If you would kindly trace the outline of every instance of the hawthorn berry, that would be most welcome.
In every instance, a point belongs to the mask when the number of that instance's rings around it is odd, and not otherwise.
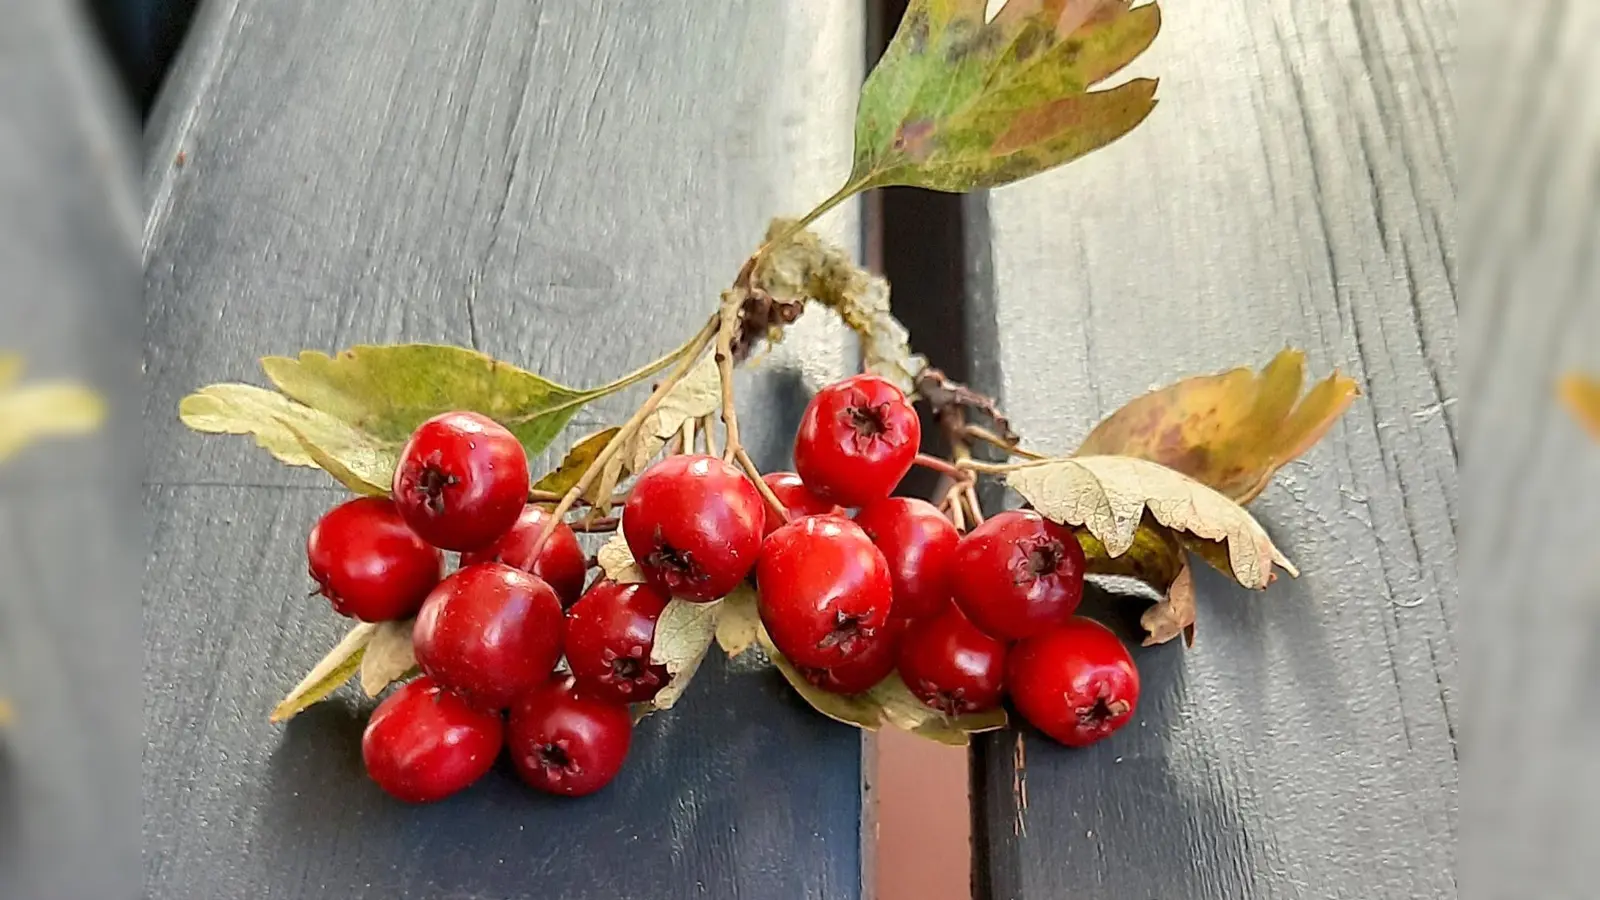
[[[857,513],[854,519],[883,554],[889,565],[892,577],[894,598],[891,614],[894,618],[911,621],[938,614],[951,599],[951,565],[960,536],[952,523],[932,504],[917,498],[889,497],[866,506]]]
[[[571,676],[559,676],[525,694],[510,710],[507,742],[515,769],[524,782],[539,791],[568,796],[581,796],[596,792],[615,778],[625,761],[632,735],[632,717],[626,705],[590,697],[579,690]]]
[[[408,525],[428,542],[446,550],[472,550],[491,543],[515,523],[528,497],[529,471],[524,450],[512,432],[481,414],[458,411],[445,413],[427,420],[415,430],[403,448],[392,485],[392,495]]]
[[[755,486],[739,469],[717,458],[701,455],[675,455],[656,463],[639,476],[623,509],[621,527],[628,547],[648,581],[664,594],[702,602],[719,599],[733,590],[748,574],[760,552],[764,519],[764,502]]]
[[[1029,510],[1012,510],[993,516],[960,539],[951,563],[953,597],[970,622],[997,639],[1016,640],[1030,637],[1067,620],[1077,608],[1082,597],[1085,557],[1073,531]]]
[[[504,727],[499,713],[477,708],[425,675],[395,689],[372,713],[362,738],[362,757],[369,776],[387,793],[407,803],[426,803],[441,800],[468,787],[489,771],[498,755],[503,739]]]
[[[971,624],[955,605],[947,603],[943,612],[911,625],[901,643],[898,662],[899,671],[909,690],[927,705],[950,716],[983,712],[998,706],[1002,698],[1007,650],[1005,643],[987,635]]]
[[[890,619],[878,633],[860,643],[852,657],[845,661],[828,667],[796,667],[801,675],[814,686],[832,693],[847,695],[858,694],[875,686],[894,671],[901,644],[904,625],[898,620]]]
[[[757,567],[760,617],[776,648],[797,666],[830,669],[856,658],[887,624],[892,600],[891,575],[883,555],[856,524],[840,516],[824,515],[801,518],[780,528],[765,540]]]
[[[604,578],[591,587],[567,613],[566,656],[570,669],[582,689],[595,697],[624,703],[648,701],[670,680],[665,666],[650,662],[657,622],[670,599],[648,584],[620,584]]]
[[[548,678],[562,654],[565,619],[556,591],[538,577],[500,563],[484,563],[460,569],[439,583],[425,601],[413,628],[413,647],[421,671],[485,709],[501,709]]]
[[[1107,737],[1129,721],[1137,705],[1140,691],[1139,673],[1126,647],[1114,633],[1096,621],[1074,616],[1065,623],[1014,645],[1007,666],[1007,685],[1014,704],[1025,719],[1054,740],[1071,747],[1082,747]]]
[[[404,619],[416,614],[429,592],[441,579],[443,554],[409,529],[392,500],[364,496],[341,504],[324,514],[310,532],[307,542],[308,571],[337,613],[370,622]]]
[[[847,507],[860,507],[889,496],[910,468],[920,445],[920,421],[900,388],[878,376],[860,374],[825,387],[814,396],[804,412],[797,433],[794,455],[797,472],[808,487],[821,497]]]
[[[564,607],[570,607],[582,594],[587,573],[587,559],[572,529],[564,522],[558,522],[536,559],[532,555],[533,548],[550,515],[550,511],[530,503],[524,507],[512,527],[486,547],[461,554],[461,563],[463,567],[485,562],[499,562],[540,577],[555,590]]]
[[[762,478],[793,519],[808,515],[829,514],[842,514],[844,509],[822,498],[806,486],[798,474],[791,472],[775,472],[764,474]],[[763,536],[769,535],[784,524],[770,507],[763,505],[764,515]]]

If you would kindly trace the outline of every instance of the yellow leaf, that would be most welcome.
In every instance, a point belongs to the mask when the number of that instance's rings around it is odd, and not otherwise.
[[[1117,456],[1087,456],[1027,463],[1007,469],[1006,482],[1045,517],[1059,523],[1084,527],[1105,545],[1109,557],[1118,557],[1132,549],[1146,509],[1158,524],[1209,541],[1225,541],[1228,550],[1229,572],[1244,587],[1263,589],[1272,581],[1274,563],[1294,576],[1299,573],[1275,546],[1260,524],[1235,502],[1183,474],[1147,460]]]
[[[360,681],[363,692],[369,697],[376,697],[389,685],[403,678],[417,667],[412,638],[414,619],[380,623],[369,639],[360,662]]]
[[[0,375],[0,461],[5,459],[39,438],[84,434],[97,429],[105,416],[105,405],[99,395],[84,386],[65,382],[36,382],[17,387],[4,387],[17,377],[21,365],[13,360]]]
[[[747,585],[742,585],[723,600],[716,635],[719,645],[730,658],[739,656],[757,641],[761,627],[757,602],[758,596],[754,588]]]
[[[1559,390],[1560,396],[1576,419],[1596,438],[1600,438],[1600,381],[1585,375],[1574,373],[1564,376],[1560,383]]]
[[[721,600],[704,603],[673,598],[662,612],[656,624],[650,662],[666,667],[670,679],[653,698],[651,704],[655,709],[664,710],[672,708],[681,697],[715,639]]]
[[[690,369],[683,379],[668,392],[654,411],[645,418],[637,432],[619,454],[627,472],[640,472],[665,446],[667,441],[682,429],[686,421],[710,415],[721,408],[721,386],[719,372],[713,357],[707,356]]]
[[[636,564],[621,532],[613,534],[597,553],[597,562],[607,578],[619,584],[633,584],[646,583],[642,572]]]
[[[598,456],[619,431],[615,426],[586,437],[576,443],[563,459],[558,468],[539,479],[532,487],[536,490],[545,491],[556,494],[564,494],[576,485]],[[597,498],[590,496],[591,502]]]
[[[324,699],[358,672],[366,646],[379,627],[372,623],[359,623],[339,642],[271,712],[269,720],[273,725],[286,721],[310,706]]]
[[[1285,348],[1258,374],[1244,367],[1213,375],[1193,377],[1135,399],[1094,428],[1075,456],[1130,456],[1157,462],[1205,484],[1244,504],[1263,491],[1278,468],[1300,455],[1321,438],[1360,392],[1355,382],[1336,371],[1300,397],[1304,375],[1305,353]]]

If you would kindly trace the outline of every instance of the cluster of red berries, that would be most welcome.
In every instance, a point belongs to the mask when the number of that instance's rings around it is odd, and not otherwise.
[[[622,510],[621,531],[646,583],[623,585],[602,577],[584,590],[588,562],[570,527],[558,521],[536,556],[533,551],[551,513],[526,503],[530,471],[514,435],[484,416],[463,412],[443,414],[420,426],[402,451],[390,498],[353,499],[324,515],[307,541],[310,572],[338,612],[369,622],[416,618],[412,641],[422,676],[393,692],[373,713],[362,742],[367,771],[380,786],[403,801],[427,802],[456,793],[486,773],[505,745],[521,778],[537,789],[570,796],[603,788],[620,770],[633,732],[628,704],[650,701],[669,679],[665,667],[651,662],[657,620],[672,597],[707,603],[724,597],[753,575],[758,588],[760,617],[775,647],[815,686],[845,695],[866,691],[897,670],[918,699],[949,716],[993,710],[1007,695],[1023,717],[1059,742],[1080,747],[1106,736],[1130,719],[1140,691],[1137,670],[1120,640],[1101,625],[1074,615],[1082,593],[1085,558],[1072,531],[1027,510],[997,514],[963,536],[931,503],[890,495],[915,461],[921,436],[917,415],[901,390],[879,377],[855,376],[822,389],[806,408],[795,442],[796,473],[771,473],[762,479],[790,515],[784,523],[741,470],[710,455],[671,455],[639,475]],[[444,551],[460,552],[460,568],[444,577]]]

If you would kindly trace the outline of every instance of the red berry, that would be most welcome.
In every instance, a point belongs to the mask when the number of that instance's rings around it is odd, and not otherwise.
[[[914,410],[900,389],[879,376],[858,375],[823,388],[809,403],[799,424],[794,453],[796,468],[803,481],[819,496],[848,507],[860,507],[889,496],[910,468],[920,445],[920,423]]]
[[[337,613],[370,622],[404,619],[414,615],[441,576],[443,555],[409,529],[390,499],[367,497],[347,501],[327,512],[312,529],[307,542],[308,570]]]
[[[764,503],[756,487],[736,468],[713,457],[698,455],[670,456],[640,474],[621,513],[623,534],[633,556],[651,584],[664,594],[700,601],[716,600],[730,593],[748,575],[760,550]]]
[[[1139,700],[1140,684],[1139,674],[1127,649],[1114,633],[1099,623],[1082,617],[1072,617],[1068,622],[1014,645],[1008,662],[1007,685],[1014,704],[1025,719],[1053,739],[1068,746],[1081,747],[1107,737],[1129,721]]]
[[[860,510],[854,519],[884,555],[892,573],[894,598],[891,614],[896,618],[911,621],[938,614],[951,600],[951,564],[960,536],[952,523],[931,503],[916,498],[890,497],[876,502]]]
[[[951,716],[981,712],[998,707],[1002,697],[1007,649],[1003,642],[981,632],[952,604],[947,604],[942,614],[912,624],[901,644],[898,668],[910,691],[929,706]]]
[[[859,527],[841,516],[811,516],[783,526],[765,540],[757,570],[760,617],[777,649],[799,667],[832,668],[853,659],[887,625],[892,597],[891,576],[883,556]]]
[[[373,711],[362,738],[362,755],[368,774],[384,791],[403,801],[413,803],[435,802],[465,789],[489,771],[499,753],[504,731],[500,714],[479,709],[424,675],[396,689]]]
[[[515,523],[529,494],[529,470],[524,450],[513,434],[490,418],[471,412],[449,412],[430,419],[417,428],[403,447],[391,490],[402,515],[414,531],[434,545],[449,550],[471,550],[491,543]]]
[[[564,521],[557,524],[535,560],[531,554],[536,541],[550,515],[549,510],[531,504],[525,506],[513,526],[487,547],[461,554],[461,563],[463,567],[485,562],[499,562],[538,576],[555,590],[564,607],[570,607],[582,593],[587,573],[587,559],[572,529]]]
[[[1082,597],[1085,556],[1072,531],[1031,511],[1015,510],[999,513],[968,533],[958,544],[951,567],[954,599],[972,623],[990,635],[1007,640],[1025,639],[1066,621],[1075,611]]]
[[[818,496],[808,488],[797,474],[790,472],[775,472],[763,475],[762,479],[790,514],[791,518],[822,514],[843,514],[842,508]],[[764,516],[763,536],[768,535],[784,524],[770,508],[763,504]]]
[[[854,656],[844,662],[826,668],[812,667],[798,667],[798,671],[812,685],[832,693],[848,695],[861,693],[878,684],[894,670],[901,643],[904,625],[897,620],[892,619],[876,634],[859,644]]]
[[[668,682],[669,676],[665,666],[650,663],[657,621],[670,599],[647,584],[618,584],[610,580],[600,580],[568,612],[566,654],[570,669],[584,691],[596,697],[624,703],[648,701]]]
[[[430,594],[416,620],[412,638],[418,664],[425,673],[484,708],[501,709],[549,677],[562,653],[565,617],[553,588],[537,577],[499,563],[485,563],[460,569],[441,582]]]
[[[527,693],[511,710],[507,741],[516,771],[528,785],[544,792],[578,797],[600,790],[618,774],[628,753],[632,733],[632,718],[627,706],[602,700],[580,693],[570,677],[557,677]]]

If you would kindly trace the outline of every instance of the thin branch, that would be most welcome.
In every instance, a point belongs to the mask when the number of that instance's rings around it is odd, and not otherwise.
[[[734,392],[732,342],[734,334],[738,329],[741,290],[735,289],[724,295],[719,315],[719,325],[715,358],[718,367],[721,392],[721,413],[726,435],[725,461],[733,461],[741,447]]]
[[[715,337],[718,329],[719,317],[713,315],[687,345],[689,349],[684,352],[676,367],[656,388],[645,402],[617,432],[597,456],[578,481],[562,498],[545,524],[531,550],[530,557],[536,559],[557,524],[596,480],[610,461],[637,432],[645,419],[657,408],[668,393],[686,376]]]
[[[782,522],[791,522],[791,515],[787,509],[762,477],[761,473],[745,449],[741,446],[734,452],[737,460],[773,512],[777,514]]]
[[[1002,436],[990,430],[978,425],[966,424],[959,434],[967,438],[984,442],[1001,450],[1010,455],[1032,460],[1043,460],[1049,457],[1024,448],[1013,442],[1008,441]]]
[[[1003,475],[1020,468],[1027,464],[1010,464],[990,463],[968,458],[956,464],[958,468],[972,472],[997,475]]]

